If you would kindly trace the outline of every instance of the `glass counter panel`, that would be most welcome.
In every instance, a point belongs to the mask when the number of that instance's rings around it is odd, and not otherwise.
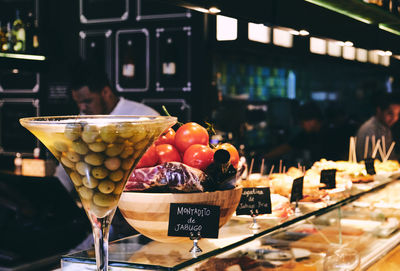
[[[320,216],[356,200],[362,196],[376,190],[381,189],[394,180],[386,175],[378,177],[373,183],[360,185],[353,185],[351,189],[345,190],[336,189],[332,190],[328,201],[316,203],[299,203],[300,214],[293,214],[286,218],[270,217],[266,216],[257,218],[260,228],[259,230],[251,230],[249,227],[252,222],[251,218],[233,216],[231,220],[224,226],[220,230],[218,239],[200,239],[199,245],[203,252],[195,257],[189,252],[192,246],[192,242],[190,241],[179,243],[162,243],[151,240],[141,235],[134,236],[119,240],[111,244],[109,249],[110,253],[109,258],[111,268],[119,268],[159,270],[180,270],[209,258],[226,252],[230,252],[234,249],[245,245],[248,243],[259,240],[266,235],[274,234],[298,222],[301,223],[305,220]],[[85,264],[89,266],[95,264],[94,253],[93,249],[64,256],[62,260],[63,267],[74,263]],[[291,208],[294,209],[294,203]],[[337,214],[332,216],[337,217]]]

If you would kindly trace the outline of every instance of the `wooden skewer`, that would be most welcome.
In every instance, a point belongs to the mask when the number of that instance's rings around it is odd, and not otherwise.
[[[352,143],[353,141],[351,136],[350,138],[349,145],[348,160],[349,162],[353,162],[351,161],[352,159],[352,154],[351,156],[352,151],[351,153],[352,147]]]
[[[372,142],[372,150],[374,150],[376,145],[376,140],[375,135],[372,135],[372,140],[371,138]]]
[[[364,157],[362,158],[366,159],[368,154],[369,140],[369,136],[366,136],[365,140],[364,151]]]
[[[389,159],[390,155],[393,150],[395,145],[395,141],[393,141],[390,146],[388,152],[386,153],[385,160],[383,161],[387,161]]]
[[[353,162],[356,163],[357,163],[356,148],[357,137],[354,137],[353,142],[354,140],[353,149]]]
[[[274,165],[273,164],[271,168],[268,176],[272,174],[274,169]]]
[[[280,160],[279,167],[279,173],[282,173],[282,160]]]
[[[378,149],[380,145],[380,139],[378,139],[373,150],[371,157],[374,159],[375,159]]]
[[[381,161],[384,161],[385,157],[386,157],[381,145],[380,146],[379,144],[378,149],[381,159]]]
[[[383,160],[386,156],[386,147],[385,136],[382,136],[382,147],[383,157],[381,154],[381,156],[382,162]]]
[[[286,166],[283,166],[283,172],[281,172],[285,174],[286,172]]]
[[[248,179],[249,178],[252,172],[254,162],[254,158],[252,158],[251,161],[250,167],[248,175]]]
[[[263,175],[264,167],[264,159],[263,157],[261,164],[260,174]]]

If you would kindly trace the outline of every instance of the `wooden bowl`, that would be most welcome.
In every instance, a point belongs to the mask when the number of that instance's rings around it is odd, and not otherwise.
[[[219,227],[222,227],[232,216],[236,209],[241,197],[242,188],[237,188],[229,190],[199,193],[152,193],[130,192],[123,192],[119,202],[119,208],[122,214],[129,224],[136,230],[147,237],[160,242],[173,243],[180,242],[190,239],[186,237],[175,237],[167,236],[168,230],[170,203],[184,203],[214,205],[220,206],[220,216]]]

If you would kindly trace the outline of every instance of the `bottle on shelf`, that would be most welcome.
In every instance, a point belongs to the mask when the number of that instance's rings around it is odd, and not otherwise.
[[[0,20],[0,51],[7,51],[7,41],[6,34],[5,32],[2,24]]]
[[[39,41],[38,20],[34,17],[33,12],[29,11],[27,14],[26,27],[26,51],[30,53],[39,53]]]
[[[13,52],[13,48],[15,43],[15,36],[14,36],[12,31],[11,24],[9,21],[7,24],[6,31],[5,35],[7,40],[7,43],[4,44],[2,49],[6,52]]]
[[[162,73],[163,75],[172,76],[176,75],[177,71],[177,49],[174,40],[170,37],[166,39],[165,50],[165,54],[162,60]]]
[[[23,22],[20,17],[19,11],[17,8],[16,13],[16,17],[13,23],[12,28],[13,35],[15,36],[15,43],[12,49],[16,52],[25,52],[26,46],[26,35],[25,26]]]
[[[124,52],[122,66],[122,76],[126,78],[126,79],[130,79],[134,78],[135,74],[135,68],[134,49],[132,40],[128,40],[127,43],[127,45]]]

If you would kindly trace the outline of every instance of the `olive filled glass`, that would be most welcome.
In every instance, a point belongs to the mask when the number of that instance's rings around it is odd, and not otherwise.
[[[107,270],[108,264],[108,237],[110,224],[127,180],[135,166],[147,149],[164,131],[175,124],[177,120],[175,117],[147,116],[111,116],[96,115],[92,116],[68,116],[21,118],[19,122],[42,142],[60,162],[72,181],[92,225],[95,246],[97,270]]]

